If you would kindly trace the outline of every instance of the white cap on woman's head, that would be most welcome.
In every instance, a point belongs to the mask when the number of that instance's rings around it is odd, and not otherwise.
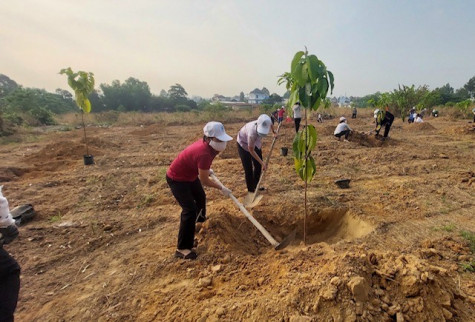
[[[226,134],[223,124],[219,122],[211,121],[213,122],[208,122],[204,127],[203,129],[204,135],[208,137],[212,137],[216,138],[221,141],[225,141],[224,142],[232,140],[232,137]]]
[[[259,116],[257,120],[257,132],[261,134],[266,135],[269,133],[271,125],[271,120],[269,116],[265,114],[263,114]]]
[[[346,118],[342,116],[341,118],[340,116],[340,122],[346,121]]]

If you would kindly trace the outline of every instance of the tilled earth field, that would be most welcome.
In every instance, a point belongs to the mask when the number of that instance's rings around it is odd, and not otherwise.
[[[369,114],[353,120],[347,115],[351,127],[356,131],[349,142],[339,142],[332,135],[337,121],[331,120],[315,124],[320,137],[316,150],[317,174],[308,187],[308,206],[306,244],[303,240],[304,204],[304,184],[294,172],[291,148],[294,132],[292,124],[285,124],[280,131],[263,184],[266,189],[260,202],[252,211],[256,219],[279,241],[296,229],[296,240],[284,250],[276,251],[231,201],[216,190],[206,188],[208,220],[198,235],[197,261],[174,260],[180,210],[165,181],[165,170],[183,147],[202,137],[202,125],[165,126],[160,124],[131,127],[87,128],[89,152],[94,155],[96,165],[83,166],[84,143],[82,130],[44,133],[35,143],[1,145],[0,181],[11,208],[30,202],[38,212],[37,218],[20,227],[20,238],[6,248],[22,266],[20,297],[16,315],[17,321],[161,321],[165,320],[202,321],[270,320],[275,321],[475,321],[475,275],[467,269],[473,261],[475,222],[475,133],[473,123],[429,118],[422,124],[409,124],[396,120],[387,141],[382,142],[368,134],[373,125]],[[217,176],[241,199],[245,194],[245,180],[234,140],[212,165]],[[226,131],[235,137],[243,123],[225,123]],[[333,181],[345,178],[351,179],[349,189],[340,189]],[[263,153],[267,155],[273,138],[265,138]],[[280,154],[281,146],[290,148],[287,157]]]

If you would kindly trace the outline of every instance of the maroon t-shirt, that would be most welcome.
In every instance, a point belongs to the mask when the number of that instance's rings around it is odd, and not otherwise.
[[[198,177],[198,169],[209,170],[213,160],[218,153],[206,142],[201,139],[195,142],[184,149],[171,164],[167,172],[167,176],[173,180],[183,182],[194,182]]]

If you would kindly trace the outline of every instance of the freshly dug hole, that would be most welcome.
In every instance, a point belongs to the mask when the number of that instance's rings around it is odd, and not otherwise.
[[[349,208],[341,207],[339,208],[325,208],[310,212],[307,218],[307,243],[311,244],[321,242],[325,242],[331,244],[336,243],[341,240],[351,240],[365,236],[374,230],[374,227],[370,224],[347,213]],[[298,237],[303,238],[303,220],[300,226]]]
[[[200,245],[204,245],[208,251],[214,252],[224,250],[239,253],[243,253],[255,255],[268,251],[272,246],[256,227],[242,214],[228,208],[223,207],[218,210],[214,209],[199,235]],[[348,208],[342,207],[331,207],[311,210],[307,219],[307,244],[322,242],[333,244],[341,240],[350,240],[362,237],[373,231],[374,227],[368,223],[348,214]],[[275,213],[269,214],[255,211],[253,215],[262,226],[279,242],[292,233],[295,228],[297,232],[296,238],[291,245],[298,245],[303,239],[303,216],[294,217],[283,213]]]

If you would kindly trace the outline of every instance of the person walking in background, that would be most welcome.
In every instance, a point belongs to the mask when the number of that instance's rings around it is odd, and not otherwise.
[[[298,133],[300,125],[301,119],[301,109],[300,102],[296,102],[293,106],[292,108],[293,110],[295,126],[296,133]]]
[[[0,186],[0,321],[10,322],[14,321],[14,314],[17,304],[20,286],[20,267],[16,261],[2,246],[12,242],[18,235],[18,230],[10,213],[7,199],[3,195],[1,191],[2,186]]]
[[[277,109],[273,112],[272,112],[270,116],[272,124],[274,124],[277,120],[278,122],[278,113],[280,109],[279,108]]]
[[[197,255],[193,249],[196,225],[197,221],[200,224],[206,220],[206,195],[202,185],[218,189],[226,196],[231,195],[231,190],[212,181],[209,176],[212,171],[210,168],[213,160],[219,153],[225,150],[228,141],[232,140],[232,137],[226,134],[224,127],[220,122],[208,122],[203,129],[204,137],[185,148],[171,164],[166,173],[166,180],[175,198],[182,208],[178,238],[177,249],[175,253],[175,257],[185,259],[196,259]]]
[[[348,139],[349,135],[352,130],[348,125],[347,122],[347,120],[344,116],[340,117],[340,121],[336,128],[334,132],[334,136],[338,138],[339,142],[343,135],[345,136],[344,141],[348,142]]]
[[[392,124],[394,120],[394,115],[389,112],[389,107],[386,107],[386,110],[375,109],[374,113],[374,117],[376,125],[375,132],[376,132],[376,136],[379,136],[379,133],[383,125],[385,126],[385,130],[384,132],[383,139],[387,139]]]
[[[352,113],[352,118],[356,118],[357,114],[357,109],[358,108],[354,107]]]
[[[321,114],[319,113],[317,117],[317,122],[322,123],[323,123],[323,119]]]
[[[475,123],[475,108],[472,109],[473,117],[473,123]]]
[[[248,192],[248,196],[252,195],[255,191],[257,185],[261,175],[261,171],[266,167],[262,157],[262,138],[266,137],[271,130],[275,134],[274,128],[268,115],[263,114],[258,117],[258,119],[247,123],[241,128],[237,136],[237,145],[238,151],[245,173],[245,179]]]
[[[283,106],[279,109],[278,114],[278,122],[279,124],[283,122],[285,111],[285,107]]]

